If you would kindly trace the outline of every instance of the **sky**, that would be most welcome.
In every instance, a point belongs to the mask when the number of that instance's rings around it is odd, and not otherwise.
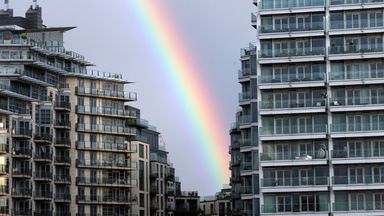
[[[201,196],[210,195],[220,190],[220,185],[214,180],[208,164],[214,158],[204,158],[201,146],[196,144],[195,134],[192,127],[188,122],[176,95],[175,89],[171,88],[154,50],[149,41],[145,39],[144,34],[126,1],[135,1],[132,0],[39,0],[38,4],[43,8],[43,23],[49,27],[66,26],[77,26],[78,28],[66,33],[64,46],[68,49],[80,53],[97,66],[92,69],[123,74],[124,79],[135,82],[128,86],[127,90],[138,92],[138,101],[132,104],[141,109],[142,118],[149,120],[150,124],[155,125],[161,134],[167,149],[170,153],[170,159],[176,169],[176,174],[181,180],[183,190],[198,190]],[[241,48],[245,47],[254,40],[255,31],[250,24],[250,15],[254,8],[251,0],[141,0],[161,4],[164,11],[172,22],[178,37],[191,60],[200,68],[197,72],[206,85],[217,115],[221,119],[222,136],[226,136],[227,143],[223,143],[227,149],[230,143],[229,131],[230,125],[235,120],[235,113],[238,108],[238,95],[241,86],[237,83],[237,77],[240,66],[239,56]],[[23,15],[33,0],[10,0],[10,5],[16,15]],[[229,177],[219,183],[229,183]],[[228,169],[228,163],[222,165]],[[229,158],[228,152],[223,157]]]

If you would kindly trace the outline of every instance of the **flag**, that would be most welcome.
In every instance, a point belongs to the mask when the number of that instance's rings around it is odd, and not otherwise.
[[[6,4],[9,4],[9,0],[4,0],[5,5]]]

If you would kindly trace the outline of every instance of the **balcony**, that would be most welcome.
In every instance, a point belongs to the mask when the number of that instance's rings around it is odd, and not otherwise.
[[[285,24],[279,25],[268,24],[262,25],[258,27],[259,31],[259,35],[260,39],[282,38],[297,37],[305,37],[324,36],[324,30],[325,26],[323,21],[313,21],[315,22],[311,22],[301,23],[297,25],[296,26],[296,22],[294,23]],[[262,24],[263,22],[263,17],[262,19]]]
[[[137,99],[137,94],[134,92],[119,91],[115,91],[100,89],[84,88],[80,87],[76,87],[76,91],[77,95],[91,96],[104,98],[113,99],[117,99],[127,101],[136,101]]]
[[[52,198],[52,191],[38,190],[34,192],[34,198],[40,200],[51,200]]]
[[[331,47],[329,50],[329,60],[344,60],[359,59],[376,58],[380,58],[383,54],[383,46],[381,45],[374,46],[368,47],[368,45],[362,46],[364,45],[348,45],[344,45]]]
[[[308,113],[318,113],[325,112],[325,101],[323,98],[303,99],[295,100],[296,98],[292,100],[288,99],[279,100],[275,100],[269,101],[262,100],[260,110],[260,114],[263,115],[287,114]]]
[[[4,164],[0,164],[0,175],[3,175],[8,173],[8,165]]]
[[[30,198],[32,195],[32,189],[30,188],[13,188],[12,191],[12,197],[15,198]]]
[[[94,160],[96,161],[88,160],[79,160],[79,158],[76,162],[77,166],[80,167],[98,168],[107,169],[112,169],[110,168],[119,169],[123,169],[132,170],[137,168],[137,164],[128,160]]]
[[[32,130],[30,128],[26,128],[18,127],[17,128],[13,128],[12,133],[12,137],[15,138],[19,138],[30,139],[32,135]]]
[[[311,152],[302,153],[297,151],[279,152],[262,152],[260,155],[261,166],[275,166],[278,164],[281,166],[292,166],[297,165],[295,166],[306,165],[316,165],[327,164],[327,162],[328,154],[326,150],[322,149],[318,149],[318,150]]]
[[[331,137],[334,138],[355,137],[373,137],[378,136],[378,137],[382,136],[384,129],[384,122],[372,123],[368,122],[364,122],[359,124],[357,123],[335,123],[331,125],[332,130]]]
[[[0,185],[0,195],[5,195],[9,193],[9,189],[8,185]],[[1,215],[1,211],[0,213]]]
[[[68,156],[62,156],[56,155],[55,160],[55,165],[59,165],[70,166],[71,164],[71,158]]]
[[[362,202],[358,201],[352,202],[354,201],[346,202],[336,202],[332,204],[334,213],[332,213],[336,216],[337,215],[349,215],[354,216],[367,215],[380,215],[382,211],[383,212],[384,208],[381,201],[375,202],[374,201],[370,196],[369,199],[365,198]]]
[[[335,70],[330,72],[330,85],[333,86],[354,85],[378,84],[383,84],[384,82],[384,72],[381,68],[376,70],[369,70],[347,71],[339,71]]]
[[[262,214],[269,215],[302,215],[314,215],[329,216],[328,212],[330,211],[330,207],[328,201],[320,201],[316,203],[307,203],[303,204],[299,203],[275,203],[265,204],[261,206],[261,208]]]
[[[154,195],[159,194],[159,186],[157,185],[151,185],[150,189],[150,193]]]
[[[77,123],[76,125],[76,129],[81,132],[99,133],[108,134],[130,135],[136,135],[136,128],[130,127],[121,126],[117,126],[98,124],[83,124]]]
[[[334,176],[332,177],[333,185],[333,190],[378,190],[382,189],[384,184],[384,180],[383,176],[379,175],[358,175],[354,176],[350,175],[352,176]]]
[[[15,216],[32,216],[32,207],[28,208],[16,208],[12,210],[12,215]]]
[[[50,133],[42,133],[40,134],[35,134],[34,138],[35,142],[39,142],[48,143],[52,142],[52,134]]]
[[[151,203],[150,207],[151,211],[156,211],[160,209],[158,202],[153,202],[152,200]]]
[[[250,161],[243,161],[242,163],[241,161],[241,166],[240,171],[242,176],[244,175],[248,175],[252,174],[253,168],[253,163]]]
[[[310,192],[315,191],[328,191],[329,181],[329,177],[325,176],[317,176],[313,177],[294,177],[281,179],[277,178],[269,178],[261,179],[263,193],[277,193],[282,191],[287,192],[302,192],[306,191]]]
[[[241,115],[239,118],[239,125],[242,126],[246,126],[251,124],[252,122],[252,120],[251,115]]]
[[[382,149],[376,148],[366,148],[368,149],[364,149],[334,150],[332,152],[332,159],[333,157],[332,163],[335,164],[352,164],[373,163],[383,163],[384,151],[383,153]]]
[[[50,152],[35,152],[35,156],[34,159],[35,161],[50,162],[52,161],[52,153]]]
[[[55,128],[62,129],[69,129],[67,130],[71,129],[71,122],[68,120],[56,119],[55,124]]]
[[[107,107],[100,107],[80,106],[76,106],[76,112],[80,114],[94,115],[105,116],[113,117],[126,118],[137,118],[137,114],[136,111],[132,110],[123,109],[119,109]]]
[[[71,194],[69,193],[56,193],[55,196],[55,202],[71,202]]]
[[[290,13],[298,13],[309,12],[324,11],[325,4],[325,0],[310,0],[306,1],[288,0],[280,1],[268,0],[265,0],[261,1],[260,13],[261,15],[268,14]]]
[[[309,139],[324,139],[326,138],[327,126],[326,124],[314,124],[310,125],[306,125],[305,127],[300,126],[296,127],[287,125],[282,128],[269,129],[265,128],[265,126],[261,128],[261,131],[260,138],[262,141],[283,140]]]
[[[71,140],[69,138],[61,137],[56,137],[55,144],[56,147],[61,147],[70,148],[71,146]]]
[[[78,205],[79,204],[106,204],[125,205],[133,205],[137,203],[137,199],[136,197],[126,196],[114,196],[116,197],[108,196],[79,196],[79,195],[76,197]]]
[[[173,196],[175,193],[175,188],[173,187],[167,186],[166,189],[166,194],[169,196]]]
[[[384,95],[379,94],[374,96],[369,96],[369,91],[373,90],[377,90],[375,89],[367,89],[368,92],[363,92],[364,90],[359,91],[360,96],[358,97],[354,97],[346,96],[347,92],[346,93],[343,97],[334,97],[331,103],[329,104],[331,105],[330,110],[332,112],[339,112],[358,111],[362,111],[383,110],[384,108]],[[381,89],[377,89],[380,93],[384,91]],[[363,93],[367,93],[367,96],[361,96],[365,94]],[[353,92],[357,92],[357,87]]]
[[[17,158],[31,158],[32,156],[32,149],[31,147],[27,148],[29,147],[25,148],[13,148],[12,155],[12,157]]]
[[[54,182],[57,184],[71,184],[71,177],[70,175],[58,174],[59,175],[55,175]]]
[[[32,176],[32,169],[31,167],[28,169],[21,169],[13,168],[13,173],[12,171],[13,177],[27,178],[31,178]]]
[[[126,179],[121,179],[107,178],[105,177],[101,178],[81,177],[77,177],[76,181],[77,183],[77,185],[92,186],[96,186],[115,187],[135,187],[137,186],[137,182],[136,180]]]
[[[35,180],[38,181],[51,181],[52,179],[52,172],[50,171],[35,171],[34,176]]]
[[[241,80],[250,78],[252,75],[256,75],[257,74],[255,69],[252,70],[251,68],[245,68],[247,69],[239,70],[238,73],[238,79],[240,79]]]
[[[324,61],[325,53],[325,48],[323,47],[308,47],[304,49],[286,49],[282,50],[268,49],[261,50],[259,54],[259,63],[262,64],[269,64],[284,63],[299,62],[320,61]]]
[[[8,153],[9,149],[9,145],[7,144],[0,144],[0,154],[3,153],[5,154]]]
[[[354,1],[346,0],[330,0],[330,9],[331,11],[342,10],[361,9],[376,8],[380,8],[384,7],[384,1],[382,0],[352,0]]]
[[[62,101],[56,101],[55,106],[55,110],[57,110],[70,111],[71,109],[71,104],[70,102]]]
[[[260,89],[283,89],[292,88],[315,87],[325,87],[325,73],[326,75],[325,68],[320,67],[315,70],[309,71],[304,74],[297,74],[295,69],[294,74],[289,74],[287,68],[281,73],[273,75],[273,72],[268,70],[262,71],[261,77],[259,78],[260,82],[259,81],[258,85]]]
[[[33,215],[36,216],[51,216],[53,215],[53,211],[51,210],[39,210],[35,211]]]
[[[119,152],[130,152],[132,153],[137,152],[137,146],[128,142],[122,143],[109,143],[93,142],[89,142],[77,141],[77,149],[90,150],[106,151]]]

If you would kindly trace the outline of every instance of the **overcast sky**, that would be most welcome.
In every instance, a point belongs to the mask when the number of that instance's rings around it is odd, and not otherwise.
[[[123,74],[125,79],[136,82],[128,88],[138,93],[139,101],[133,104],[142,110],[142,117],[148,120],[161,132],[172,161],[180,178],[184,190],[198,190],[201,195],[213,194],[220,188],[215,188],[208,184],[210,175],[207,169],[206,160],[201,158],[201,151],[193,141],[194,134],[190,133],[191,129],[189,125],[183,123],[183,114],[175,98],[177,94],[164,86],[166,81],[158,69],[157,61],[151,61],[151,57],[155,56],[148,47],[148,42],[143,39],[133,20],[129,18],[127,4],[123,2],[128,0],[39,0],[39,5],[43,7],[43,14],[44,24],[49,27],[58,26],[79,26],[74,30],[68,32],[65,37],[65,48],[78,52],[97,65],[96,69]],[[254,7],[251,0],[145,0],[149,1],[160,1],[166,5],[168,15],[177,23],[176,29],[180,30],[181,40],[188,44],[189,51],[202,70],[201,76],[210,87],[211,95],[215,96],[214,103],[221,109],[217,111],[225,125],[226,130],[222,133],[228,136],[228,146],[229,142],[228,131],[237,109],[240,86],[237,82],[237,72],[240,67],[239,56],[239,49],[246,46],[254,40],[254,31],[250,24],[250,15]],[[16,15],[23,15],[33,0],[10,0],[10,4]]]

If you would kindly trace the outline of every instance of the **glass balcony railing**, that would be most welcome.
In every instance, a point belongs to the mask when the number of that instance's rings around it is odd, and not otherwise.
[[[314,124],[310,125],[306,125],[306,127],[296,126],[292,125],[291,127],[288,125],[284,126],[284,127],[272,129],[268,129],[264,127],[261,128],[261,135],[264,136],[278,135],[282,136],[301,135],[312,134],[321,133],[325,133],[327,130],[327,125],[325,124]]]
[[[384,77],[384,70],[371,71],[367,70],[360,70],[358,71],[331,71],[330,74],[330,80],[353,80],[372,79],[383,79]]]
[[[311,7],[317,7],[315,6],[324,7],[325,5],[325,0],[309,0],[305,1],[297,0],[286,0],[282,1],[278,0],[265,0],[261,1],[261,9],[266,10],[288,9],[302,8]]]
[[[248,68],[240,70],[238,72],[238,77],[239,79],[244,78],[246,78],[252,75],[256,75],[256,70],[252,70],[251,68]]]
[[[347,30],[352,29],[350,30],[373,29],[379,29],[383,27],[383,22],[381,19],[377,19],[377,21],[373,20],[360,18],[356,22],[354,21],[352,25],[352,22],[349,20],[340,20],[334,21],[332,20],[333,18],[331,14],[331,18],[330,29],[333,30]],[[363,16],[362,14],[358,14],[358,15]]]
[[[324,99],[320,98],[314,98],[316,99],[311,99],[307,100],[307,99],[299,101],[295,100],[291,100],[271,101],[262,101],[261,104],[261,110],[278,109],[283,109],[302,108],[315,108],[324,107],[325,103]]]
[[[291,76],[287,74],[283,74],[282,76],[276,76],[263,74],[260,79],[261,83],[281,83],[300,82],[320,81],[324,81],[325,79],[325,71],[321,71],[323,72],[314,72],[298,77],[300,76],[296,76],[296,72],[294,76]]]
[[[76,110],[78,113],[85,114],[105,115],[118,116],[125,116],[134,118],[137,117],[137,112],[132,110],[118,109],[106,107],[99,107],[81,106],[76,106]]]
[[[303,160],[322,159],[327,159],[327,154],[328,154],[326,150],[318,150],[316,151],[308,152],[304,153],[300,152],[289,152],[291,151],[285,152],[262,152],[260,155],[260,160],[263,161],[270,161],[289,160]]]
[[[130,186],[137,186],[137,182],[136,180],[126,179],[112,178],[104,177],[100,178],[82,177],[77,177],[76,181],[77,183],[77,184],[96,185],[111,185]]]
[[[131,134],[135,135],[136,133],[136,128],[130,127],[118,126],[99,124],[83,124],[77,123],[76,126],[78,127],[76,127],[78,131],[86,131],[100,133],[117,133],[127,135],[127,134]]]
[[[14,168],[12,174],[13,172],[14,177],[15,175],[20,176],[31,176],[32,174],[32,168],[28,169],[20,169]]]
[[[241,163],[241,171],[251,171],[253,168],[253,163],[248,161],[244,161],[242,162]]]
[[[358,201],[352,202],[354,201],[346,202],[336,202],[332,204],[333,208],[333,211],[338,212],[338,211],[349,212],[360,212],[359,215],[367,215],[365,214],[367,210],[379,210],[380,212],[384,210],[384,206],[383,206],[381,201],[376,202],[372,199],[363,199],[362,202]]]
[[[111,167],[122,168],[135,169],[137,168],[137,164],[134,162],[129,161],[131,160],[94,160],[96,161],[88,160],[79,160],[78,158],[77,163],[78,166],[99,167],[104,167],[106,168]]]
[[[366,132],[383,131],[384,129],[384,122],[380,122],[376,123],[364,123],[356,124],[352,123],[348,124],[344,123],[336,123],[332,124],[332,132],[339,133],[347,133],[362,132]]]
[[[249,138],[242,138],[242,140],[241,138],[239,142],[240,146],[241,147],[248,147],[252,146],[252,140]]]
[[[12,191],[12,195],[15,196],[32,196],[32,189],[30,188],[13,188]]]
[[[71,194],[69,193],[55,193],[55,200],[57,200],[70,201],[71,199]]]
[[[367,96],[353,97],[346,96],[337,98],[333,98],[333,102],[332,100],[330,104],[332,106],[356,106],[375,105],[380,105],[384,104],[384,95],[378,94],[380,95],[374,96],[370,96],[372,97]]]
[[[384,0],[352,0],[354,1],[350,0],[330,0],[330,5],[346,5],[363,4],[371,4],[384,3]]]
[[[95,203],[107,203],[111,202],[122,203],[133,204],[137,202],[137,198],[136,197],[126,196],[93,196],[79,195],[77,196],[77,200],[78,202]]]
[[[77,94],[82,95],[91,95],[95,96],[106,97],[119,98],[128,100],[132,101],[136,101],[137,99],[137,93],[133,92],[121,91],[116,91],[100,89],[92,88],[88,88],[76,87],[76,90]]]
[[[253,193],[252,188],[252,186],[242,186],[242,193],[245,194],[252,194]]]
[[[60,163],[69,164],[71,163],[71,158],[68,156],[64,156],[56,155],[55,160],[56,163]]]
[[[34,157],[35,159],[44,160],[52,160],[52,153],[50,152],[35,152],[35,157]]]
[[[335,158],[341,159],[345,158],[346,159],[363,158],[367,158],[384,157],[384,149],[378,148],[368,148],[366,149],[359,149],[339,150],[333,150],[332,153],[332,157]]]
[[[239,102],[243,102],[249,100],[254,99],[254,96],[253,98],[251,92],[242,92],[244,93],[239,93]]]
[[[67,147],[70,147],[71,145],[71,140],[69,138],[61,137],[56,137],[55,144],[58,145],[63,145]]]
[[[55,105],[55,109],[56,108],[71,109],[71,104],[70,102],[62,101],[56,101]]]
[[[34,135],[34,140],[37,141],[47,142],[51,142],[52,138],[52,134],[50,133],[39,133]]]
[[[333,180],[333,184],[338,185],[346,185],[365,184],[384,184],[384,176],[378,175],[357,175],[355,176],[333,176],[332,179]]]
[[[326,176],[318,176],[316,177],[296,177],[280,179],[273,178],[269,178],[261,179],[262,185],[262,187],[285,187],[304,186],[310,186],[308,187],[317,186],[324,186],[329,185],[329,178]]]
[[[48,199],[52,198],[52,191],[46,190],[36,190],[34,194],[35,198],[41,198]]]
[[[292,24],[285,24],[277,26],[272,24],[265,25],[261,25],[259,28],[259,32],[262,33],[289,32],[311,31],[322,30],[324,30],[324,22],[311,22],[309,23],[303,23],[299,26],[296,25],[296,23]]]
[[[71,181],[71,177],[70,175],[58,174],[56,175],[55,176],[55,182],[66,182],[70,183]]]
[[[108,150],[127,151],[132,151],[136,152],[137,150],[137,146],[133,144],[127,143],[110,143],[104,142],[106,143],[98,142],[88,142],[78,141],[77,144],[77,148],[79,149],[98,150]]]
[[[71,122],[69,120],[57,119],[56,118],[55,125],[55,126],[60,127],[71,127]]]
[[[25,157],[32,157],[32,148],[13,148],[12,155],[16,156]]]
[[[23,136],[30,137],[32,134],[32,130],[30,128],[16,127],[15,129],[14,127],[12,131],[14,136]]]
[[[239,123],[240,125],[244,125],[251,124],[251,115],[241,115],[239,119]]]
[[[50,171],[35,171],[34,176],[35,178],[46,179],[52,179],[52,172]]]
[[[380,45],[373,47],[363,47],[356,45],[345,45],[343,46],[338,46],[332,47],[329,49],[329,53],[332,54],[344,54],[363,53],[375,53],[382,52],[384,51],[383,46],[384,45]]]
[[[330,208],[328,201],[319,201],[321,202],[294,203],[275,203],[265,204],[261,206],[262,213],[277,213],[282,214],[285,212],[295,212],[295,214],[302,213],[305,215],[309,213],[310,212],[329,212]]]
[[[283,57],[287,57],[306,56],[323,56],[325,53],[325,48],[321,47],[320,48],[312,47],[314,48],[297,49],[277,50],[265,49],[260,51],[259,58],[268,58]]]
[[[31,212],[32,207],[28,208],[14,208],[12,211],[12,215],[17,215],[28,216],[32,216],[32,210]]]

